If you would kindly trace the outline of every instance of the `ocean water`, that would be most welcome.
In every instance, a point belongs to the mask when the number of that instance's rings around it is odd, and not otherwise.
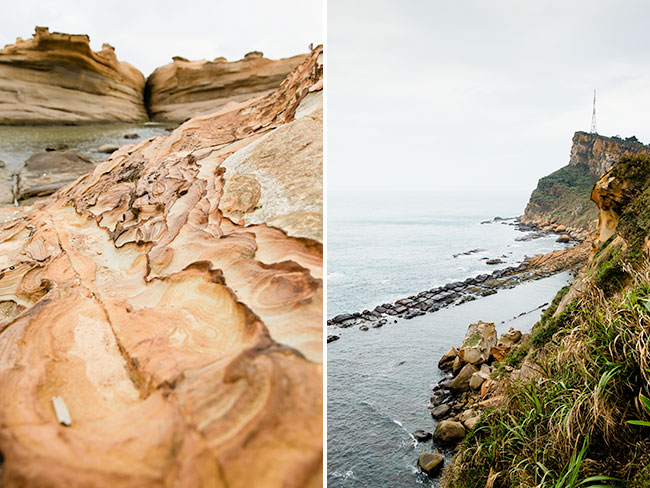
[[[97,163],[105,160],[109,156],[96,150],[104,144],[114,144],[120,146],[127,144],[135,144],[145,139],[156,136],[168,135],[170,129],[176,126],[172,124],[146,123],[112,123],[108,124],[61,125],[17,126],[0,126],[0,161],[4,162],[9,170],[13,172],[18,172],[28,158],[35,153],[44,151],[46,147],[56,144],[65,144],[72,150],[84,156]],[[128,134],[137,134],[136,138],[127,140],[123,137]]]
[[[336,332],[342,338],[327,345],[328,368],[327,387],[327,477],[329,487],[407,486],[437,486],[437,482],[420,473],[417,467],[418,454],[435,448],[432,442],[416,443],[411,433],[419,428],[434,432],[436,423],[427,409],[432,386],[444,376],[437,366],[439,358],[453,346],[459,345],[469,324],[477,320],[495,321],[499,334],[513,327],[526,332],[540,318],[543,307],[571,278],[569,273],[560,273],[551,277],[523,284],[487,297],[409,320],[403,320],[364,332],[356,327],[349,329],[328,328],[328,333]],[[374,194],[338,195],[328,194],[328,315],[361,310],[442,284],[493,270],[480,257],[505,257],[503,266],[517,264],[523,257],[563,247],[551,237],[524,242],[514,240],[524,235],[508,225],[479,223],[497,215],[507,217],[522,214],[526,196],[491,197],[412,194]],[[486,251],[454,258],[454,254],[478,248]]]
[[[480,224],[496,216],[505,218],[522,215],[527,199],[525,195],[474,195],[411,193],[328,193],[327,314],[329,318],[339,313],[360,311],[444,284],[520,263],[526,257],[567,247],[556,242],[557,236],[553,235],[525,242],[515,240],[525,235],[506,223]],[[505,263],[498,265],[486,265],[486,258],[501,258]],[[453,256],[457,254],[476,249],[481,251],[469,255]]]

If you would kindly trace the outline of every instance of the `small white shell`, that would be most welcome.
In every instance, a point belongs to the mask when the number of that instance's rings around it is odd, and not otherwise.
[[[67,406],[64,401],[61,397],[52,397],[52,401],[56,416],[59,422],[63,425],[70,426],[72,422],[70,414]]]

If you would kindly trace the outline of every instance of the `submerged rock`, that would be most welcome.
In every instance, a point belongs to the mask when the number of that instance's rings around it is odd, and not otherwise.
[[[28,159],[19,174],[19,193],[20,199],[50,195],[62,187],[74,181],[81,176],[93,170],[94,166],[90,160],[70,150],[48,151],[35,154]]]
[[[416,430],[413,434],[413,435],[418,442],[424,442],[430,439],[431,439],[432,435],[431,433],[423,430]]]

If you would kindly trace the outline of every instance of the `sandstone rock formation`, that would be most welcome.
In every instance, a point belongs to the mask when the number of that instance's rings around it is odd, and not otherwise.
[[[600,176],[611,168],[612,164],[617,161],[626,154],[650,153],[650,148],[633,140],[626,140],[616,137],[612,138],[593,133],[575,132],[568,165],[553,173],[539,180],[538,186],[533,192],[525,211],[524,221],[535,221],[552,220],[557,224],[593,230],[598,213],[597,207],[590,202],[591,190]]]
[[[15,45],[7,45],[0,52],[0,123],[63,123],[122,121],[137,121],[148,120],[143,103],[144,76],[134,67],[127,63],[118,61],[113,47],[105,43],[100,52],[92,52],[88,36],[57,33],[50,33],[47,27],[36,27],[34,36],[27,40],[18,39]]]
[[[252,52],[239,61],[229,62],[224,58],[217,58],[212,61],[203,60],[192,61],[179,57],[174,57],[172,63],[158,68],[148,77],[146,84],[146,101],[152,120],[159,121],[183,121],[189,118],[214,112],[230,102],[241,102],[250,98],[263,95],[276,88],[288,74],[305,59],[306,54],[278,60],[265,59],[260,52]]]
[[[588,133],[579,131],[574,134],[570,156],[569,165],[574,166],[585,166],[592,175],[599,177],[611,168],[613,164],[627,154],[650,153],[650,148],[637,141],[619,138],[620,137],[608,137],[593,133]]]
[[[272,94],[184,124],[167,137],[159,137],[121,148],[92,172],[30,208],[14,212],[0,228],[0,450],[4,458],[3,486],[295,487],[322,485],[322,153],[322,106],[317,93],[323,86],[316,60],[323,49],[317,48]],[[281,144],[285,176],[269,166],[265,158]],[[56,397],[61,421],[69,412],[71,426],[59,423],[52,403]],[[247,152],[246,164],[230,164],[242,150]],[[287,190],[287,179],[297,177]]]

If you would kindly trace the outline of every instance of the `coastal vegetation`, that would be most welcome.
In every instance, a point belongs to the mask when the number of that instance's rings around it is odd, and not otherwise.
[[[539,180],[537,188],[533,191],[525,211],[524,221],[546,221],[551,220],[568,227],[577,227],[594,231],[598,210],[590,200],[591,190],[602,174],[610,170],[614,162],[629,157],[647,154],[649,149],[634,136],[623,139],[619,137],[607,137],[596,133],[576,132],[573,137],[569,161],[567,165]]]
[[[597,216],[597,210],[590,201],[591,190],[598,179],[598,177],[589,172],[589,168],[584,165],[574,166],[568,165],[540,179],[537,187],[532,193],[529,205],[534,208],[536,212],[552,218],[556,218],[561,222],[581,227],[587,227]]]
[[[650,487],[650,340],[650,266],[646,243],[650,232],[650,158],[644,154],[623,156],[595,185],[592,195],[601,212],[600,235],[612,234],[600,244],[583,274],[571,286],[560,291],[529,336],[509,352],[500,364],[494,364],[492,377],[504,395],[498,405],[485,411],[473,430],[467,436],[445,477],[446,484],[452,488],[489,487]]]

